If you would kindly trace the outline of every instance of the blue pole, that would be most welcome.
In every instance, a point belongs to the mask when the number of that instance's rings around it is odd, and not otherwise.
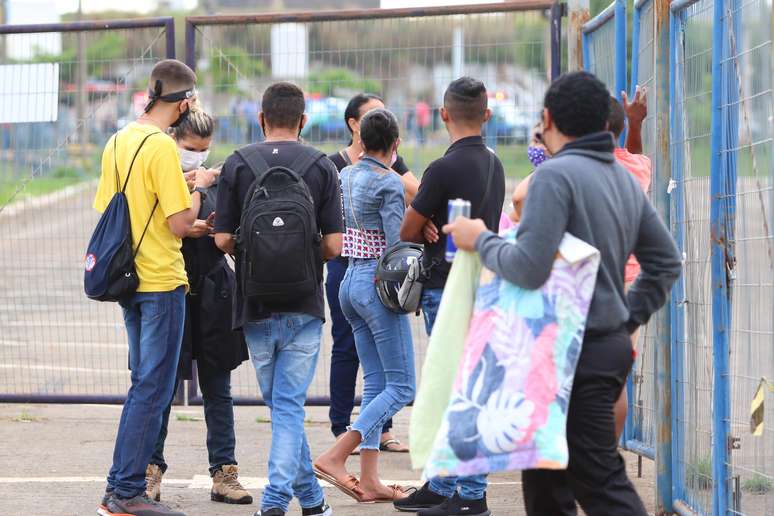
[[[639,68],[639,60],[640,44],[639,39],[640,35],[641,13],[644,3],[639,6],[635,6],[633,15],[632,28],[633,26],[632,43],[631,70],[631,81],[629,89],[630,96],[634,95],[636,86],[639,79],[638,66]],[[656,36],[654,33],[654,40]]]
[[[615,5],[615,80],[616,90],[614,94],[619,101],[622,99],[621,93],[626,90],[627,86],[627,21],[626,0],[616,0]],[[623,146],[625,141],[626,131],[621,134],[619,145]]]
[[[584,71],[591,71],[590,55],[589,42],[589,38],[588,34],[584,32],[582,35],[582,44],[583,66]]]
[[[670,449],[671,459],[668,464],[671,468],[671,501],[662,495],[662,490],[667,488],[659,480],[658,487],[658,500],[667,508],[674,504],[674,499],[685,499],[685,476],[680,462],[684,457],[684,409],[685,405],[683,373],[685,368],[683,363],[685,340],[685,279],[682,273],[673,287],[669,305],[671,318],[670,333],[671,378],[667,377],[659,380],[671,382],[671,413],[669,417],[672,427]],[[671,109],[670,117],[671,157],[671,168],[675,186],[671,196],[671,228],[681,254],[685,251],[685,206],[683,156],[682,91],[683,81],[678,58],[682,49],[678,35],[682,22],[682,12],[673,12],[670,18],[669,41],[669,85]],[[667,442],[660,447],[666,453]]]
[[[728,48],[724,41],[726,33],[723,18],[727,5],[727,0],[714,0],[712,55],[711,140],[710,185],[711,198],[710,203],[711,284],[712,296],[713,352],[713,430],[712,451],[713,481],[713,514],[725,515],[729,508],[728,486],[729,470],[728,438],[730,430],[729,369],[729,302],[728,279],[726,274],[727,214],[725,208],[725,167],[721,153],[724,141],[723,128],[723,64]]]
[[[635,407],[634,376],[636,373],[637,363],[645,357],[638,357],[627,380],[626,388],[627,392],[627,417],[625,423],[623,435],[623,442],[627,443],[631,440],[642,440],[642,420],[635,421]],[[631,95],[633,95],[634,90],[638,76],[639,47],[640,20],[641,8],[635,6],[633,17],[632,63],[632,74]],[[628,129],[625,128],[622,138],[622,146],[625,142],[625,135]]]

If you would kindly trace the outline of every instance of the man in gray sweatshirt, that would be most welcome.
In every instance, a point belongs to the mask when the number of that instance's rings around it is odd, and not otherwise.
[[[614,141],[606,126],[610,107],[609,94],[604,84],[587,72],[566,73],[552,84],[545,96],[543,116],[543,141],[554,158],[540,165],[532,179],[515,245],[510,244],[486,229],[482,221],[460,218],[444,227],[460,249],[479,251],[484,265],[508,281],[527,289],[539,289],[548,279],[562,237],[566,231],[596,247],[601,252],[601,262],[571,396],[567,426],[567,435],[570,457],[567,471],[532,470],[523,472],[523,490],[528,515],[574,515],[576,499],[588,515],[646,515],[646,511],[627,476],[624,462],[618,451],[614,427],[613,406],[623,387],[634,358],[629,335],[662,306],[682,267],[674,240],[632,176],[614,159]],[[642,272],[626,296],[624,292],[624,268],[631,253],[639,260]]]

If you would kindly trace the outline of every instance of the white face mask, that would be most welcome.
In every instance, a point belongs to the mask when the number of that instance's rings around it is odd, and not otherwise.
[[[201,152],[191,151],[186,149],[178,148],[182,169],[185,173],[200,168],[206,160],[209,154],[209,150]]]

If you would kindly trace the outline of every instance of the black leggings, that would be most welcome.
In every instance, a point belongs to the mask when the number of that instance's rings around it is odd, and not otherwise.
[[[647,515],[642,502],[627,476],[624,461],[619,452],[615,432],[613,407],[624,386],[633,361],[632,347],[629,335],[622,330],[602,334],[586,333],[570,400],[567,425],[567,438],[569,449],[569,464],[567,470],[530,470],[522,472],[523,489],[527,514],[537,516],[576,515],[576,499],[588,516],[607,515]]]

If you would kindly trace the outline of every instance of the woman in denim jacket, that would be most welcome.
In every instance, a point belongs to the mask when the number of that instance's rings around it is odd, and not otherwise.
[[[357,352],[363,369],[365,383],[360,415],[353,425],[331,448],[318,458],[314,465],[318,477],[330,482],[359,502],[390,502],[405,496],[402,487],[382,485],[378,475],[379,441],[383,424],[402,408],[413,400],[415,392],[415,376],[412,338],[407,316],[389,311],[379,300],[375,286],[375,274],[378,260],[388,247],[399,242],[400,227],[405,209],[403,186],[399,177],[389,170],[399,145],[398,124],[394,114],[384,109],[374,109],[363,116],[360,125],[361,140],[366,153],[358,163],[343,170],[340,174],[346,227],[343,256],[348,256],[350,263],[340,289],[341,307],[353,330]],[[346,459],[359,444],[361,451],[361,476],[360,481],[346,471]]]

